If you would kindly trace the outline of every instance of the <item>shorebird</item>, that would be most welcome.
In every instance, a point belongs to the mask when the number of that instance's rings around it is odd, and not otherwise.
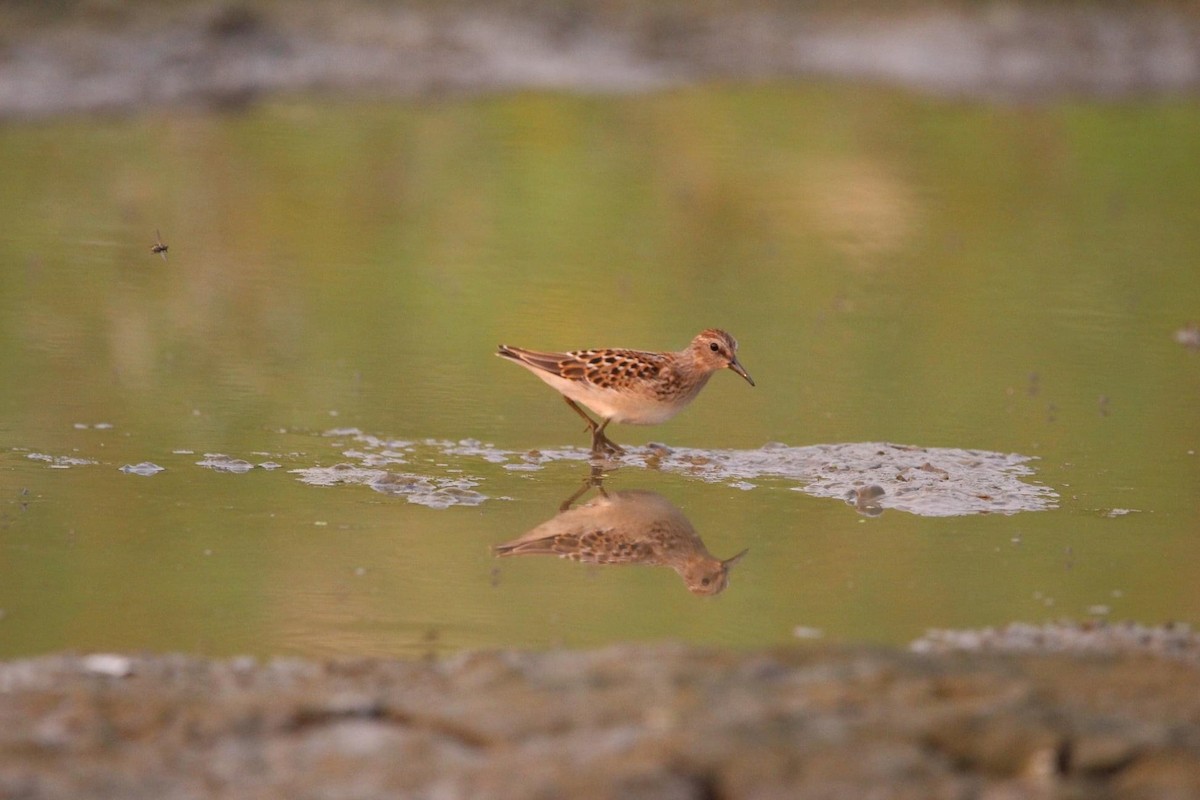
[[[500,345],[497,354],[521,365],[562,394],[567,404],[587,422],[592,438],[592,455],[619,455],[624,451],[603,433],[610,422],[644,425],[657,424],[671,419],[695,398],[714,372],[730,368],[754,387],[755,383],[737,359],[737,341],[724,330],[708,329],[698,334],[686,348],[677,352],[653,352],[622,349],[594,349],[564,352],[544,352]],[[578,404],[585,405],[602,419],[597,423]]]
[[[559,514],[518,538],[493,547],[497,557],[543,554],[593,564],[644,564],[670,567],[679,575],[693,594],[716,595],[728,586],[729,571],[748,551],[744,550],[731,558],[720,560],[711,555],[689,521],[679,508],[658,493],[635,490],[607,492],[600,486],[600,494],[585,504],[561,510]]]

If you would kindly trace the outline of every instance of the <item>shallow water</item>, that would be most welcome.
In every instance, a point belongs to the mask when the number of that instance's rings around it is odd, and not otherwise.
[[[930,629],[1084,617],[1200,623],[1200,414],[1200,355],[1174,338],[1200,311],[1200,109],[1193,104],[1006,108],[935,102],[883,91],[765,86],[605,99],[528,94],[394,106],[279,104],[236,116],[152,116],[120,121],[78,120],[1,128],[0,339],[0,657],[71,648],[270,654],[421,654],[482,646],[587,646],[618,640],[668,637],[738,646],[786,643],[802,636],[903,643]],[[549,521],[589,477],[580,422],[540,381],[491,355],[499,342],[551,349],[596,346],[678,348],[708,325],[732,330],[757,388],[722,373],[678,419],[651,429],[614,426],[609,432],[632,452],[605,480],[605,492],[652,491],[683,516],[716,559],[748,550],[717,597],[697,597],[665,566],[603,566],[537,556],[496,559],[491,549]],[[149,251],[157,228],[170,248],[166,262]]]

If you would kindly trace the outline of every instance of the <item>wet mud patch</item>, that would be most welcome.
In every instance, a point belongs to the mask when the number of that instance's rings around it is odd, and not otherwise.
[[[336,464],[321,466],[322,457],[307,452],[253,453],[254,462],[223,453],[207,453],[197,460],[191,450],[176,450],[180,464],[152,462],[108,464],[91,458],[23,451],[20,455],[55,469],[83,466],[110,466],[128,474],[149,475],[167,468],[199,468],[223,474],[242,475],[284,468],[303,483],[314,486],[358,485],[435,509],[479,505],[490,499],[507,499],[483,488],[490,482],[503,482],[503,476],[539,472],[556,463],[594,464],[606,471],[625,468],[657,470],[741,489],[780,488],[843,501],[864,515],[875,516],[889,509],[933,517],[1046,510],[1058,507],[1058,494],[1048,486],[1031,481],[1033,456],[956,448],[930,448],[875,442],[797,447],[776,443],[750,450],[677,448],[652,444],[597,465],[587,450],[576,448],[506,450],[478,440],[396,439],[369,434],[354,428],[338,428],[318,435],[338,454]]]
[[[798,447],[772,443],[757,450],[664,450],[649,457],[648,462],[665,470],[676,471],[741,488],[755,488],[762,479],[778,479],[804,482],[792,488],[814,496],[842,499],[866,515],[875,515],[888,508],[926,516],[948,516],[1045,510],[1057,507],[1057,493],[1047,486],[1025,482],[1022,478],[1034,475],[1030,456],[953,448],[929,448],[883,443],[852,443]]]
[[[672,450],[658,444],[630,452],[609,464],[611,468],[638,467],[663,470],[742,489],[792,483],[787,488],[817,497],[840,499],[864,515],[876,516],[888,509],[929,517],[937,517],[1050,510],[1057,506],[1058,494],[1050,487],[1024,481],[1034,474],[1031,456],[951,447],[921,447],[883,443],[798,446],[771,444],[752,450]],[[578,449],[511,451],[469,439],[455,442],[434,440],[414,441],[386,440],[353,431],[342,431],[354,444],[342,453],[368,468],[386,464],[427,462],[462,465],[476,460],[511,471],[537,471],[554,462],[588,462],[589,452]]]
[[[1034,475],[1029,455],[951,448],[931,448],[871,442],[796,447],[775,443],[753,450],[670,449],[657,444],[631,451],[607,464],[611,468],[627,466],[661,470],[746,490],[783,483],[791,490],[841,500],[872,517],[889,508],[929,517],[1047,510],[1057,507],[1058,494],[1048,486],[1022,480]],[[475,490],[483,478],[450,477],[438,478],[423,473],[430,469],[463,475],[471,468],[499,467],[510,472],[535,472],[554,462],[588,462],[590,453],[577,448],[519,451],[504,450],[476,440],[397,440],[378,437],[353,429],[338,429],[324,435],[342,440],[342,456],[355,462],[296,471],[303,481],[317,485],[358,482],[381,492],[408,496],[409,501],[437,507],[478,504],[488,498]],[[404,473],[389,473],[387,466],[406,465]]]

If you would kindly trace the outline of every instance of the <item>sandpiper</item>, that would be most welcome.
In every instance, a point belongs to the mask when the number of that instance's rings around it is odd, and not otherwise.
[[[624,451],[605,436],[604,430],[610,422],[646,425],[661,423],[671,419],[692,401],[716,371],[729,368],[754,386],[754,382],[737,359],[737,341],[724,330],[708,329],[698,334],[686,348],[677,352],[652,352],[621,349],[594,349],[565,352],[540,352],[500,344],[497,354],[525,367],[562,394],[567,404],[588,422],[594,455],[618,455]],[[603,419],[598,423],[587,415],[580,407],[580,402]]]

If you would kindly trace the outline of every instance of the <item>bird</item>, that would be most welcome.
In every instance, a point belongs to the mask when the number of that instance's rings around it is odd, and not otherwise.
[[[642,425],[658,424],[671,419],[693,400],[715,372],[729,368],[754,387],[755,383],[737,358],[738,343],[730,334],[720,329],[709,328],[696,335],[688,346],[678,352],[655,352],[624,349],[593,349],[563,352],[543,352],[501,344],[496,354],[521,365],[562,394],[567,404],[586,421],[591,434],[593,456],[617,456],[625,451],[605,436],[605,428],[612,422]],[[581,408],[580,403],[592,410],[602,421],[596,422]]]
[[[744,550],[728,559],[720,560],[709,553],[692,525],[680,509],[660,494],[643,490],[606,491],[600,486],[600,494],[581,506],[563,508],[560,513],[516,539],[494,546],[493,551],[497,557],[524,555],[552,555],[583,563],[607,565],[640,564],[671,567],[682,579],[690,592],[700,595],[715,595],[727,588],[730,570],[749,550]]]

